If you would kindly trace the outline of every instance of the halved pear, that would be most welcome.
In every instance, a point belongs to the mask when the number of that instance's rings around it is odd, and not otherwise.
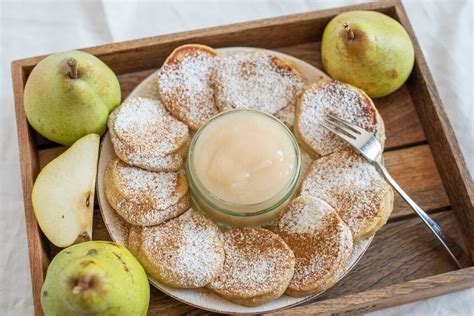
[[[39,174],[34,184],[32,192],[32,202],[36,218],[42,231],[53,244],[59,247],[66,247],[76,242],[91,240],[92,236],[92,226],[95,186],[100,138],[99,134],[88,134],[78,140],[67,150],[44,167]]]

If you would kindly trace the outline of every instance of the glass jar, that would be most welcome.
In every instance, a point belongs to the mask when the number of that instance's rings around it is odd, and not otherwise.
[[[269,224],[282,212],[295,193],[301,172],[301,163],[300,150],[295,138],[291,131],[279,120],[275,117],[264,112],[253,110],[232,110],[218,114],[201,127],[194,135],[191,142],[185,164],[187,178],[191,192],[193,208],[205,213],[216,221],[219,225],[227,227],[258,226]],[[270,197],[258,202],[249,204],[243,203],[235,203],[224,200],[204,186],[198,175],[195,159],[196,145],[207,128],[219,120],[232,118],[230,116],[238,112],[245,112],[252,116],[251,119],[262,120],[272,120],[272,124],[276,122],[275,130],[279,130],[281,137],[288,137],[288,140],[291,144],[291,148],[294,159],[291,163],[295,166],[289,171],[286,184],[277,192]],[[229,123],[235,122],[236,115]],[[261,121],[261,123],[271,123],[267,122]]]

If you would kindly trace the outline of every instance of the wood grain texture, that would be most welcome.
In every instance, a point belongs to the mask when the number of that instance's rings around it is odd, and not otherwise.
[[[472,258],[474,261],[474,185],[473,180],[467,169],[462,153],[446,114],[430,72],[403,6],[399,3],[394,6],[397,16],[408,32],[414,44],[416,61],[414,70],[408,81],[408,86],[415,102],[415,107],[432,150],[435,154],[434,157],[439,169],[454,211],[458,219]]]
[[[430,213],[449,208],[449,201],[438,171],[434,162],[432,154],[428,145],[422,145],[391,151],[384,153],[384,160],[387,168],[392,176],[398,183],[421,208]],[[394,209],[389,221],[398,220],[404,217],[416,216],[414,212],[399,195],[395,191],[395,196]]]
[[[150,75],[156,71],[158,69],[151,69],[147,70],[136,72],[120,75],[118,76],[122,93],[122,100],[126,99],[128,96],[135,88],[140,83]]]
[[[364,292],[345,295],[337,298],[318,301],[309,305],[302,306],[276,313],[273,315],[337,315],[342,314],[357,315],[372,311],[420,300],[449,293],[455,291],[469,288],[474,286],[474,267],[470,267],[462,270],[458,270],[442,274],[396,284],[378,289],[369,290]]]
[[[378,288],[402,282],[456,270],[457,268],[446,251],[420,219],[415,217],[410,219],[387,224],[375,237],[368,250],[354,269],[340,282],[326,293],[321,299],[333,298],[351,293],[361,292],[370,289]],[[450,232],[455,241],[461,239],[455,218],[452,211],[448,210],[431,216],[444,229]]]
[[[49,264],[48,250],[48,243],[42,233],[36,221],[33,209],[31,194],[34,181],[39,171],[39,164],[37,147],[33,140],[32,131],[27,122],[23,107],[23,89],[26,78],[24,70],[16,63],[12,63],[12,80],[13,84],[18,138],[20,157],[20,163],[24,204],[27,239],[29,252],[30,268],[32,284],[34,310],[36,315],[41,315],[42,313],[39,296],[47,268]]]
[[[385,97],[376,99],[373,100],[376,106],[384,120],[388,120],[390,123],[386,125],[386,131],[387,139],[385,143],[385,150],[392,150],[409,146],[425,143],[426,137],[416,114],[413,101],[406,85],[403,85],[400,89]]]

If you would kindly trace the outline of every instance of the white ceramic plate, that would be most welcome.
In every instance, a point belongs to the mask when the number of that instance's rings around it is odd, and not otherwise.
[[[176,299],[185,303],[211,312],[249,314],[271,312],[295,306],[314,299],[323,293],[322,292],[304,297],[297,298],[291,297],[285,295],[266,304],[254,307],[247,307],[236,304],[223,299],[218,296],[203,289],[177,289],[166,286],[149,277],[150,283],[166,294]],[[106,167],[109,161],[115,156],[110,138],[108,132],[104,137],[101,145],[98,172],[97,190],[98,194],[99,206],[107,229],[112,239],[116,242],[125,245],[128,237],[128,225],[112,208],[105,197],[104,186],[104,176]],[[306,83],[311,83],[324,78],[329,78],[322,71],[301,60],[294,57],[273,51],[267,52],[280,56],[293,63],[301,73]],[[128,98],[137,97],[159,98],[157,90],[157,71],[148,77],[134,89]],[[349,262],[345,268],[340,280],[352,269],[368,248],[373,238],[371,237],[355,244]],[[234,47],[236,48],[225,48],[217,49],[220,55],[233,54],[239,52],[256,50],[252,48]]]

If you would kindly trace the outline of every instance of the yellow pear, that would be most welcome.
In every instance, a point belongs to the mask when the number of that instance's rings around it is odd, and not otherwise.
[[[329,22],[324,31],[322,39],[321,50],[322,63],[324,68],[330,76],[337,80],[351,84],[362,89],[371,97],[375,98],[384,96],[393,92],[403,85],[410,74],[414,64],[414,49],[408,34],[400,23],[388,16],[374,11],[350,11],[338,15]]]
[[[98,58],[88,53],[80,51],[68,51],[50,55],[36,65],[29,76],[25,86],[24,95],[24,110],[30,124],[38,133],[55,142],[69,146],[82,137],[93,132],[101,135],[105,132],[109,113],[120,104],[121,94],[119,82],[113,71],[103,62]]]
[[[111,242],[101,241],[88,241],[66,248],[56,255],[49,266],[41,293],[41,304],[45,315],[51,316],[86,315],[114,315],[143,316],[147,314],[150,294],[149,284],[145,271],[139,263],[125,247]]]

